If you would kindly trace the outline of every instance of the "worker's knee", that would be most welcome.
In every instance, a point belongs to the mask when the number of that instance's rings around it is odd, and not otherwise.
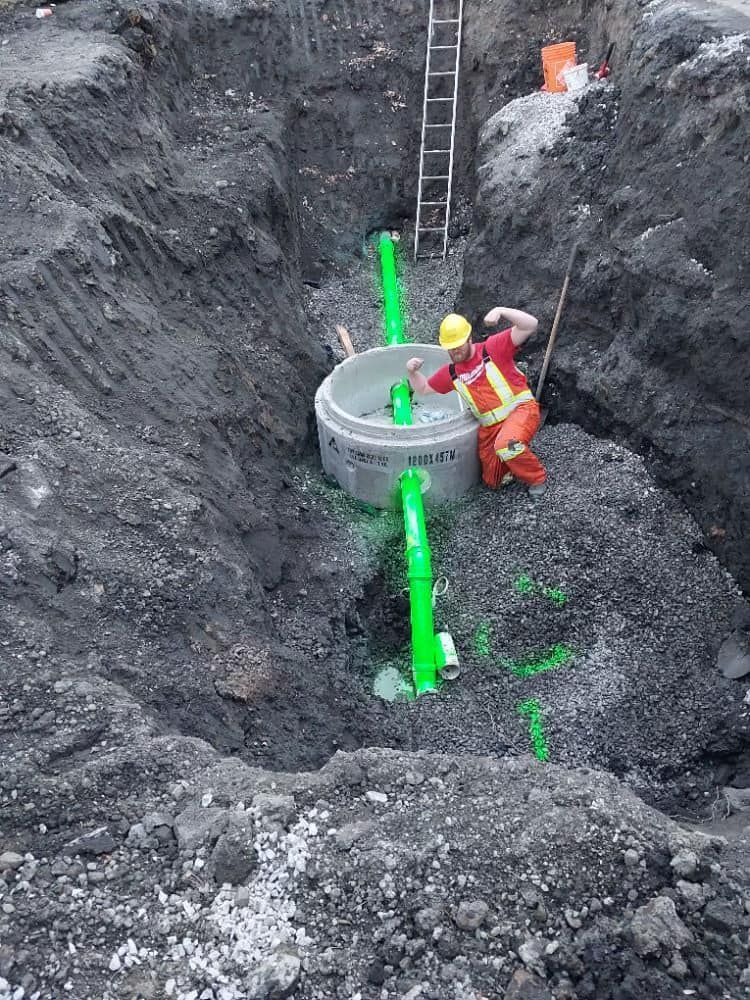
[[[498,435],[495,442],[496,453],[499,459],[504,462],[511,461],[525,452],[526,448],[525,444],[520,440],[512,438],[509,439],[502,435]]]

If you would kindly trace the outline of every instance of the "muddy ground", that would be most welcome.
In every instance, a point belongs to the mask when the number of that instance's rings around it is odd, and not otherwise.
[[[340,354],[330,329],[342,318],[360,347],[379,342],[378,304],[366,236],[377,228],[398,226],[407,248],[416,179],[425,5],[402,0],[386,13],[370,4],[257,2],[238,8],[156,3],[127,13],[81,0],[37,21],[32,8],[0,6],[0,997],[743,996],[749,978],[743,829],[720,861],[721,844],[689,838],[611,778],[517,762],[530,745],[517,699],[532,690],[546,705],[552,761],[614,772],[649,801],[690,820],[716,819],[742,804],[749,774],[745,683],[723,680],[715,667],[720,642],[734,626],[743,635],[747,451],[742,416],[747,384],[739,331],[747,226],[736,206],[745,178],[746,46],[738,26],[667,4],[549,5],[523,12],[484,0],[467,11],[453,256],[404,274],[413,336],[430,340],[437,319],[456,302],[477,313],[501,296],[549,321],[568,240],[551,241],[565,217],[584,243],[550,398],[554,421],[539,438],[551,472],[550,502],[540,510],[515,488],[499,496],[479,492],[435,515],[430,529],[451,588],[439,611],[461,646],[465,673],[451,691],[431,703],[387,705],[370,696],[374,672],[386,662],[403,662],[405,610],[398,520],[361,511],[322,481],[315,451],[313,391]],[[524,153],[527,176],[508,180],[503,165],[532,113],[517,118],[515,100],[538,88],[538,47],[565,34],[590,53],[617,31],[619,71]],[[374,752],[336,758],[331,778],[280,772],[316,771],[337,751],[360,746],[490,755],[487,761]],[[566,643],[566,662],[523,683],[507,665]],[[446,833],[427,836],[471,814],[454,862]],[[520,834],[544,814],[542,858]],[[599,201],[621,213],[622,231],[600,221]],[[670,195],[664,163],[682,163],[681,184]],[[593,168],[617,162],[603,186],[591,182]],[[611,321],[621,332],[605,351],[600,338]],[[492,865],[468,845],[492,843]],[[546,590],[565,589],[565,605],[549,603]],[[579,880],[554,868],[572,858]],[[661,349],[650,355],[656,311]],[[524,360],[538,369],[540,344]]]

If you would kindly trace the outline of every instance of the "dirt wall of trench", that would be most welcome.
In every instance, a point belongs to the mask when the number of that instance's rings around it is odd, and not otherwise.
[[[560,140],[529,155],[536,160],[532,177],[508,184],[490,165],[502,162],[503,144],[514,139],[492,126],[492,116],[520,81],[516,56],[507,57],[489,89],[475,89],[471,99],[479,133],[478,178],[473,239],[468,250],[460,306],[477,319],[497,299],[526,308],[542,317],[542,334],[528,356],[532,369],[539,367],[573,240],[581,242],[548,390],[553,419],[570,419],[597,433],[620,436],[647,456],[654,473],[681,496],[706,530],[707,542],[747,588],[750,584],[750,450],[750,364],[746,347],[750,221],[744,207],[750,179],[750,143],[746,126],[750,99],[749,21],[733,9],[657,3],[586,5],[545,22],[543,12],[527,25],[536,49],[550,39],[550,23],[557,38],[572,36],[579,42],[579,57],[598,62],[609,39],[617,41],[610,83],[587,93]],[[498,22],[517,28],[521,17],[514,6],[492,4]],[[489,14],[468,14],[468,39],[481,38]]]
[[[366,230],[399,215],[414,119],[402,98],[412,78],[397,41],[423,27],[422,11],[405,2],[403,24],[370,9],[312,3],[293,8],[259,3],[239,10],[149,4],[124,17],[116,9],[71,2],[41,23],[16,7],[3,12],[4,63],[0,76],[0,190],[5,207],[0,268],[0,572],[2,656],[9,669],[14,731],[23,732],[33,710],[56,702],[51,689],[60,678],[81,675],[122,685],[164,728],[204,737],[219,749],[288,767],[319,764],[339,747],[382,736],[380,711],[348,669],[363,581],[336,565],[339,527],[309,506],[296,487],[297,461],[311,450],[311,397],[332,362],[304,313],[303,280],[359,250]],[[61,720],[43,710],[39,740],[59,731]],[[86,755],[107,726],[93,734],[69,737]],[[363,117],[390,123],[362,131]],[[34,697],[22,694],[29,677],[34,677]]]

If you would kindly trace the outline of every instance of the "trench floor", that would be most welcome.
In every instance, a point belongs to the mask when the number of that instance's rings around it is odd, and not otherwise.
[[[550,490],[542,503],[535,505],[518,483],[494,493],[479,486],[461,500],[429,511],[429,528],[435,575],[447,578],[448,592],[435,603],[436,628],[445,627],[454,637],[462,665],[460,677],[435,697],[389,707],[390,716],[413,748],[495,754],[536,752],[554,762],[606,768],[629,780],[644,796],[672,810],[703,816],[716,795],[715,765],[731,733],[746,729],[745,685],[721,677],[715,659],[741,598],[737,585],[705,548],[700,530],[678,501],[655,485],[642,459],[615,442],[590,436],[576,426],[549,422],[535,441],[550,474]],[[355,658],[369,685],[383,669],[399,668],[408,677],[408,612],[401,523],[398,513],[365,512],[334,488],[310,486],[320,504],[364,538],[379,575],[365,620],[366,638]],[[336,322],[347,325],[358,350],[382,343],[374,261],[365,261],[347,277],[334,280],[310,295],[322,329],[332,331]],[[452,309],[461,273],[460,251],[443,266],[438,261],[411,266],[402,254],[403,296],[412,339],[433,341],[441,316]],[[526,362],[532,370],[545,346],[541,342],[530,350]],[[329,344],[341,355],[334,335]]]

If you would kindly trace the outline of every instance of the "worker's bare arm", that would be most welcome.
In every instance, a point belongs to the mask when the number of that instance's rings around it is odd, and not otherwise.
[[[409,383],[416,393],[422,395],[432,394],[436,391],[429,385],[427,378],[419,371],[423,364],[423,359],[415,357],[408,360],[406,365]]]
[[[485,324],[489,326],[500,324],[501,319],[511,324],[511,338],[514,345],[519,346],[531,337],[536,331],[538,327],[538,321],[536,317],[521,310],[498,306],[489,311],[484,319]]]

